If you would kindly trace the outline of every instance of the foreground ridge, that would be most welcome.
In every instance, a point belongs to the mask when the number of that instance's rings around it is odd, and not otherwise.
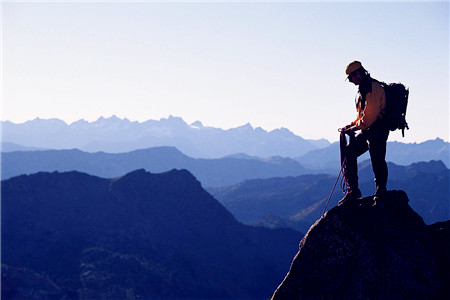
[[[75,171],[69,172],[42,172],[30,175],[23,175],[2,181],[1,200],[2,260],[1,299],[266,299],[282,279],[300,238],[297,231],[286,229],[273,230],[248,226],[240,223],[215,199],[203,189],[199,181],[187,170],[174,170],[156,174],[139,169],[116,178],[106,179]]]
[[[271,299],[363,299],[368,298],[381,299],[442,298],[450,295],[448,270],[450,266],[450,221],[441,222],[427,226],[419,215],[411,209],[407,195],[404,191],[389,191],[383,205],[374,205],[372,197],[363,198],[334,208],[329,211],[311,227],[300,243],[298,252],[286,277],[274,293]]]

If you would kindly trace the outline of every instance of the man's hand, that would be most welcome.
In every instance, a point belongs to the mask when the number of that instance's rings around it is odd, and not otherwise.
[[[353,125],[349,124],[351,125],[347,125],[342,128],[342,131],[345,133],[352,134],[356,131],[356,127],[357,126]]]
[[[345,132],[349,130],[349,128],[350,128],[354,125],[349,124],[351,125],[347,125],[343,127],[342,127],[341,131]]]

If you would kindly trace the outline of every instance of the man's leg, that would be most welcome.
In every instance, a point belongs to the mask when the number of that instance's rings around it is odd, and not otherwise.
[[[361,193],[359,189],[358,183],[357,166],[357,158],[368,150],[368,144],[366,138],[362,132],[353,138],[351,138],[349,143],[345,148],[345,158],[346,160],[344,166],[344,176],[347,182],[349,189],[347,193],[344,198],[339,201],[340,204],[348,200],[357,199],[361,197]]]
[[[388,170],[386,160],[385,161],[386,153],[387,139],[389,134],[389,130],[381,128],[376,132],[369,137],[369,151],[371,159],[373,171],[375,177],[376,191],[375,196],[383,196],[386,191],[387,182],[388,176]]]

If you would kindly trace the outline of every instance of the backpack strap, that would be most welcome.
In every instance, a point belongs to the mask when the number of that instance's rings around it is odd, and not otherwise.
[[[386,108],[387,108],[389,92],[387,88],[389,86],[385,82],[376,80],[377,79],[373,79],[373,81],[377,82],[383,89],[385,93],[386,103],[386,105],[384,109],[382,109],[380,114],[382,119],[383,118],[387,115]]]
[[[361,108],[363,110],[365,109],[366,101],[366,96],[367,94],[372,92],[372,82],[378,80],[372,79],[370,76],[368,79],[363,81],[359,86],[358,92],[361,96],[356,99],[356,107],[362,99]]]

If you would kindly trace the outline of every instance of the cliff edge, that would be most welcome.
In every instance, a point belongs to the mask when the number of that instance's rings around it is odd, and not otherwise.
[[[287,299],[445,299],[450,299],[450,221],[441,222],[426,226],[423,220],[409,205],[406,193],[402,191],[389,191],[384,205],[374,205],[373,198],[369,197],[335,207],[330,210],[311,227],[300,243],[298,252],[293,260],[290,270],[272,296],[272,300]]]

